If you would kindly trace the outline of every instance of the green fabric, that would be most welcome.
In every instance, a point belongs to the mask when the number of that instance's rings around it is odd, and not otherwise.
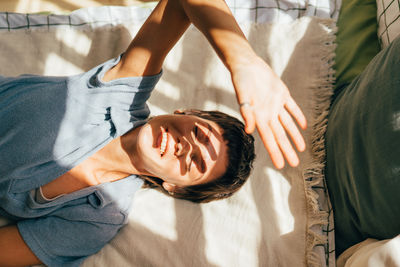
[[[338,29],[337,36],[336,63],[335,67],[336,71],[336,86],[337,88],[352,81],[355,77],[361,73],[370,61],[380,50],[377,34],[377,13],[376,0],[343,0],[341,9],[337,25]]]
[[[384,239],[392,238],[400,233],[400,77],[399,73],[400,65],[400,38],[397,38],[391,45],[376,56],[361,74],[352,83],[345,87],[332,104],[328,121],[328,126],[326,134],[326,144],[327,160],[325,174],[329,192],[334,211],[335,223],[336,255],[338,256],[347,248],[368,238]]]

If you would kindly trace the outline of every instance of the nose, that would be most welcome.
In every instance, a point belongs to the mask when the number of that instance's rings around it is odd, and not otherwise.
[[[183,140],[178,140],[178,141],[175,145],[175,156],[179,157],[185,154],[190,150],[190,146],[189,143]]]
[[[197,153],[198,148],[196,144],[189,141],[190,140],[183,139],[179,140],[179,138],[175,145],[175,156],[179,157],[187,154],[191,155],[193,153]]]

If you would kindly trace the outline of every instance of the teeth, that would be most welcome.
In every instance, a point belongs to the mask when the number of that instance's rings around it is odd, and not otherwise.
[[[162,135],[162,140],[160,150],[161,157],[164,153],[166,148],[167,142],[167,134],[165,131]]]

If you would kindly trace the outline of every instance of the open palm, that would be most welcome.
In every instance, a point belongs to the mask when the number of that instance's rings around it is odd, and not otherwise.
[[[232,72],[232,80],[239,103],[248,103],[251,105],[241,105],[240,110],[246,126],[246,132],[252,133],[256,127],[260,136],[271,158],[274,165],[278,168],[283,168],[285,164],[285,159],[292,166],[297,166],[299,162],[298,156],[289,139],[290,137],[298,151],[304,151],[305,147],[305,141],[297,126],[298,125],[304,130],[307,126],[306,118],[297,104],[291,96],[289,90],[283,82],[263,60],[257,57],[252,63],[238,66]]]

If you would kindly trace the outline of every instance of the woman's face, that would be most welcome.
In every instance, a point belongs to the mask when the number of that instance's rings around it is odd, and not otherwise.
[[[181,187],[205,183],[209,182],[225,174],[228,163],[227,148],[226,143],[222,136],[222,130],[217,123],[191,115],[175,114],[173,115],[165,115],[154,117],[147,123],[141,127],[137,137],[137,150],[141,166],[149,176],[157,177],[161,179],[166,183]]]

